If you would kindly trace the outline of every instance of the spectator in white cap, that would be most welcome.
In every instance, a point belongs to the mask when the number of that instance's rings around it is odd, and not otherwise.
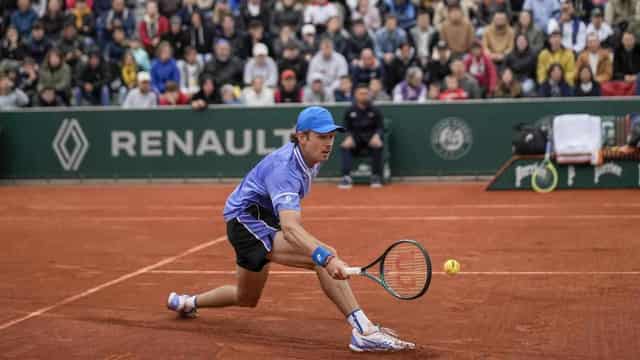
[[[320,50],[311,60],[309,65],[307,83],[311,83],[311,78],[312,74],[317,73],[321,74],[323,77],[324,86],[331,92],[339,86],[340,78],[343,76],[348,74],[348,63],[343,55],[334,51],[333,42],[330,38],[324,37],[320,43]]]
[[[266,45],[262,43],[256,43],[253,47],[253,57],[249,59],[244,68],[244,83],[248,85],[252,84],[254,79],[259,76],[263,78],[266,86],[270,88],[274,88],[277,86],[278,76],[278,71],[276,63],[272,58],[268,56],[268,49]]]
[[[302,54],[307,62],[311,60],[311,59],[317,51],[318,45],[316,35],[316,30],[314,25],[310,24],[307,24],[302,27]]]
[[[308,84],[303,91],[303,103],[309,104],[330,103],[334,101],[333,93],[325,86],[323,81],[325,76],[321,73],[310,73],[309,77]]]
[[[312,24],[305,24],[302,28],[301,32],[303,36],[304,35],[314,35],[315,37],[316,31],[315,26]]]
[[[138,73],[137,78],[137,82],[138,86],[129,92],[122,106],[127,109],[134,108],[153,108],[157,107],[158,101],[158,97],[156,93],[151,90],[151,75],[147,72],[143,71]]]

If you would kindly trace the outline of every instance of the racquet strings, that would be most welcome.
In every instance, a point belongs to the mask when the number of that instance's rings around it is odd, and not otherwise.
[[[385,257],[381,268],[383,269],[382,278],[387,287],[394,291],[398,296],[406,298],[415,296],[421,293],[427,284],[428,278],[428,265],[427,260],[423,252],[416,246],[410,243],[400,243],[389,251]]]
[[[543,191],[554,189],[556,181],[554,172],[550,164],[545,162],[536,168],[533,174],[533,178],[532,180],[537,188]]]
[[[557,185],[557,172],[554,167],[550,160],[551,156],[552,146],[551,142],[548,141],[546,145],[545,154],[545,158],[543,162],[536,167],[532,175],[532,188],[537,192],[548,192],[554,190]]]

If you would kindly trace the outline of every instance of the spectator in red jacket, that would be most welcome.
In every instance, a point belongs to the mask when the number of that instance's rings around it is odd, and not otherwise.
[[[161,35],[169,31],[169,23],[166,17],[159,15],[158,6],[157,2],[149,1],[146,5],[146,10],[143,19],[139,24],[139,36],[144,46],[148,52],[153,53],[155,47],[159,44]]]
[[[438,96],[439,100],[449,101],[454,100],[462,100],[470,98],[466,91],[459,86],[458,80],[454,75],[450,75],[445,78],[446,89],[441,91]]]
[[[480,42],[475,41],[471,48],[471,52],[465,56],[464,62],[467,72],[473,76],[474,76],[483,92],[483,97],[489,97],[495,90],[497,82],[497,73],[495,65],[484,51]]]
[[[159,105],[162,106],[166,106],[187,105],[190,101],[189,96],[181,92],[178,83],[174,81],[167,81],[165,87],[165,92],[160,96]]]
[[[76,0],[65,0],[66,8],[70,10],[70,9],[74,9],[76,6]],[[87,0],[86,3],[89,8],[93,8],[93,0]]]
[[[291,69],[287,69],[282,72],[280,77],[281,81],[279,86],[275,92],[274,97],[276,103],[298,103],[302,102],[303,92],[301,87],[298,83],[295,72]]]

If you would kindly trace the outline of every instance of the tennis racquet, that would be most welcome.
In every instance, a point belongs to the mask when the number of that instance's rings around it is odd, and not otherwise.
[[[347,268],[347,274],[364,276],[374,281],[380,285],[393,296],[402,300],[413,300],[425,294],[430,284],[432,273],[432,266],[430,258],[426,250],[417,242],[413,240],[399,240],[390,246],[382,255],[365,267],[351,267]]]
[[[539,164],[535,168],[531,178],[531,185],[534,191],[541,193],[547,193],[553,191],[557,187],[558,181],[558,173],[551,160],[551,140],[548,140],[546,144],[545,155],[543,162]]]

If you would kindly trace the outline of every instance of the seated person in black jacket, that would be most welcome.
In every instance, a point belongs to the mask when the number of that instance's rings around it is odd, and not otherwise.
[[[353,100],[352,91],[352,81],[350,75],[344,75],[340,77],[339,87],[334,90],[334,98],[335,102],[350,102]]]
[[[571,87],[567,83],[564,79],[564,71],[561,65],[556,62],[549,67],[548,72],[547,80],[540,86],[539,93],[539,97],[568,97],[573,96],[573,91]]]
[[[586,65],[582,65],[578,71],[578,78],[575,87],[574,92],[574,96],[579,97],[594,97],[601,96],[601,91],[599,83],[594,79],[590,66],[585,64]]]
[[[84,105],[94,106],[97,105],[110,105],[110,95],[108,85],[111,80],[111,75],[109,67],[103,61],[97,48],[89,52],[89,57],[86,63],[79,63],[76,78],[76,87],[74,90],[76,104],[79,106]]]
[[[65,106],[65,102],[61,97],[56,94],[55,88],[51,87],[44,87],[35,97],[32,102],[34,107],[60,107]]]
[[[364,21],[361,19],[353,21],[352,28],[351,36],[347,40],[347,44],[346,57],[350,65],[354,65],[356,61],[358,61],[363,49],[368,48],[373,49],[375,45],[373,40],[369,34],[365,25]]]
[[[372,78],[383,79],[383,64],[376,57],[373,49],[366,48],[362,50],[359,60],[355,62],[351,69],[351,73],[353,78],[353,83],[356,84],[364,83],[368,84]]]
[[[221,102],[213,77],[209,75],[203,75],[200,80],[200,90],[196,93],[195,93],[191,99],[191,104],[193,109],[198,111],[206,109],[209,105],[216,104],[220,104]]]
[[[355,90],[354,97],[354,102],[352,106],[346,110],[344,118],[344,124],[347,136],[341,144],[342,156],[342,173],[343,177],[338,187],[345,189],[351,187],[353,182],[350,173],[352,166],[353,155],[359,154],[367,150],[372,159],[372,168],[371,187],[382,187],[382,181],[381,179],[383,167],[383,116],[379,109],[373,106],[370,99],[369,89],[366,84],[358,84]]]
[[[640,73],[640,45],[637,44],[635,35],[629,32],[625,32],[622,37],[622,42],[620,47],[615,52],[614,57],[613,72],[614,70],[613,79],[616,80],[622,80],[629,83],[636,82],[637,80],[637,74]]]

